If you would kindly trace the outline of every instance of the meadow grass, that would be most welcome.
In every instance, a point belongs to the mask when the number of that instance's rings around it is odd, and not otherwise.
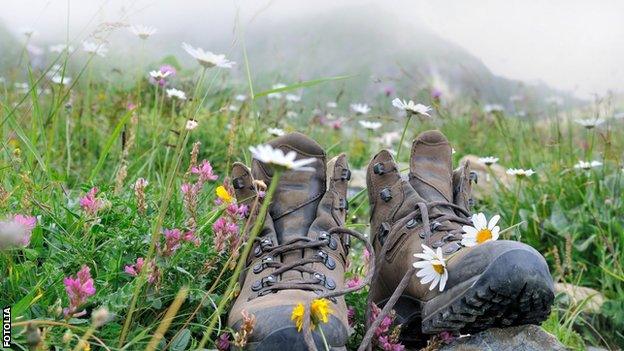
[[[187,92],[188,100],[169,99],[164,88],[147,82],[144,71],[130,86],[94,79],[89,55],[68,85],[52,84],[46,75],[54,64],[61,64],[64,71],[70,56],[60,55],[43,68],[32,68],[26,58],[2,74],[6,79],[0,83],[0,116],[2,135],[0,174],[0,219],[17,213],[38,217],[29,246],[0,251],[0,305],[12,305],[15,347],[24,350],[37,345],[42,349],[86,349],[125,350],[159,349],[180,350],[197,348],[202,339],[210,349],[218,336],[230,331],[224,323],[232,291],[227,284],[235,270],[239,245],[220,252],[215,248],[213,225],[223,214],[225,205],[217,200],[215,189],[226,182],[233,161],[250,162],[248,147],[269,140],[268,127],[304,132],[321,143],[331,156],[346,151],[352,168],[361,168],[385,145],[376,138],[384,132],[402,132],[405,120],[395,114],[387,97],[366,116],[357,116],[347,111],[349,103],[336,94],[337,108],[324,108],[327,101],[308,96],[309,101],[297,102],[266,96],[299,92],[320,84],[330,90],[335,80],[349,80],[347,76],[299,82],[281,88],[253,93],[253,83],[248,69],[248,87],[229,83],[223,70],[213,69],[185,70],[167,84]],[[504,167],[534,169],[538,173],[507,186],[498,185],[477,203],[475,211],[501,215],[502,228],[517,225],[504,236],[530,244],[545,255],[555,280],[596,289],[607,298],[600,311],[589,313],[579,304],[561,295],[544,327],[570,348],[584,349],[586,344],[611,348],[624,347],[624,236],[622,155],[624,151],[623,121],[611,118],[597,128],[585,129],[572,119],[585,111],[561,111],[554,105],[549,110],[520,117],[504,112],[483,112],[480,102],[465,99],[429,101],[428,89],[416,89],[410,94],[437,108],[432,119],[412,119],[404,140],[408,143],[421,131],[434,128],[442,130],[453,143],[456,163],[463,155],[496,156]],[[96,292],[79,307],[87,313],[68,317],[62,312],[69,304],[63,278],[75,275],[84,264],[90,268]],[[180,190],[182,184],[199,183],[189,167],[208,159],[219,179],[203,183],[193,206]],[[358,195],[352,200],[348,227],[367,231],[368,205],[366,196]],[[193,229],[201,243],[183,242],[168,254],[163,229]],[[362,338],[366,291],[347,295],[347,302],[357,310],[352,345]],[[354,246],[348,278],[363,275],[362,247]],[[97,186],[97,211],[89,213],[79,201],[91,189]],[[591,117],[610,116],[613,112],[609,100],[595,103]],[[112,315],[101,325],[93,325],[89,318],[103,305]],[[361,119],[381,120],[383,129],[369,132],[358,127]],[[124,271],[125,266],[135,264],[138,258],[145,258],[146,268],[134,276]],[[600,160],[604,165],[581,171],[573,167],[580,160]],[[328,113],[346,116],[338,129],[326,123]],[[144,191],[133,188],[139,178],[149,181]],[[29,81],[26,90],[14,85],[25,77]],[[196,120],[199,127],[188,131],[187,120]],[[240,93],[248,94],[244,102],[234,99]],[[402,152],[400,161],[407,161],[408,152]]]

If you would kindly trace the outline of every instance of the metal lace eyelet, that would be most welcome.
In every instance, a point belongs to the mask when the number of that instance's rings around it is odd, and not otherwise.
[[[386,173],[386,171],[383,164],[379,162],[373,165],[373,172],[378,175],[382,175]]]
[[[425,239],[425,235],[426,236],[424,231],[420,231],[419,234],[418,234],[421,239]]]
[[[343,181],[347,181],[351,179],[351,171],[349,169],[345,168],[341,170],[341,178],[339,178]]]
[[[459,250],[462,247],[456,242],[452,242],[454,243],[450,243],[444,248],[443,253],[447,255],[455,252]]]
[[[317,272],[316,271],[313,275],[314,278],[318,280],[317,284],[321,284],[323,285],[327,288],[331,290],[335,289],[336,288],[336,284],[335,282],[332,278],[328,277],[327,278],[324,274]]]
[[[381,199],[386,202],[390,201],[392,198],[392,194],[390,189],[389,188],[385,188],[381,190],[380,195]]]
[[[475,171],[470,171],[469,176],[470,181],[474,182],[475,184],[478,183],[478,173]]]
[[[328,232],[322,231],[319,235],[318,240],[321,241],[326,242],[326,244],[330,249],[335,250],[337,249],[337,242]]]
[[[268,256],[263,258],[261,263],[256,264],[253,268],[253,272],[257,274],[263,271],[268,265],[268,263],[269,263],[273,262],[273,258],[272,256]]]
[[[233,188],[237,190],[240,189],[244,188],[245,184],[244,183],[244,179],[243,181],[242,177],[237,177],[232,180],[232,184]]]
[[[440,226],[441,226],[441,223],[440,223],[436,221],[435,221],[430,224],[430,227],[433,232],[434,231]]]
[[[340,200],[339,198],[339,203],[337,208],[340,210],[344,210],[347,211],[348,209],[348,201],[345,199],[341,198]]]
[[[418,222],[417,223],[416,219],[412,218],[406,223],[406,227],[407,229],[411,229],[417,226]]]
[[[316,256],[319,257],[328,269],[333,270],[336,268],[336,262],[325,252],[321,250],[317,252]]]

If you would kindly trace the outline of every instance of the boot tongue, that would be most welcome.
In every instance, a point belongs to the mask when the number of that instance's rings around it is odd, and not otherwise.
[[[310,165],[315,171],[287,171],[281,175],[278,186],[274,194],[270,210],[270,214],[273,219],[278,241],[281,244],[293,238],[307,236],[308,230],[316,216],[317,207],[325,190],[325,153],[320,145],[313,140],[300,133],[291,133],[273,140],[268,143],[275,148],[280,148],[285,154],[294,150],[297,154],[296,159],[309,158],[317,158],[316,162]],[[262,179],[268,186],[272,177],[272,170],[265,165],[254,159],[253,166],[253,173],[256,179]]]
[[[453,204],[452,177],[452,149],[446,137],[439,131],[433,130],[421,133],[413,143],[410,164],[410,183],[423,199],[429,202],[434,201],[445,201]],[[439,206],[435,209],[445,213],[453,213],[453,210],[447,207]]]

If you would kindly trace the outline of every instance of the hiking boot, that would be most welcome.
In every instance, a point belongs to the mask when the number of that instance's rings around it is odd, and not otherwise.
[[[444,135],[436,130],[422,133],[414,142],[411,151],[409,180],[402,179],[397,165],[388,151],[384,150],[374,156],[368,168],[367,179],[371,212],[371,240],[377,254],[377,269],[371,284],[371,300],[379,305],[384,305],[414,262],[419,260],[412,255],[423,253],[423,244],[435,250],[440,248],[445,259],[448,278],[442,292],[439,285],[432,289],[414,274],[394,307],[399,323],[403,324],[402,341],[407,344],[420,344],[427,339],[423,334],[436,334],[443,331],[458,331],[462,333],[474,333],[488,328],[539,323],[548,317],[554,297],[553,282],[545,260],[539,252],[524,243],[504,240],[490,240],[471,247],[462,246],[463,225],[473,226],[469,210],[471,204],[470,193],[471,183],[474,179],[466,163],[454,172],[452,168],[452,149]]]
[[[307,350],[302,331],[298,331],[290,316],[296,304],[308,302],[324,293],[338,291],[344,287],[344,276],[348,253],[348,236],[330,233],[332,228],[344,226],[347,209],[346,193],[350,173],[344,154],[327,161],[325,152],[318,143],[299,133],[291,133],[268,142],[272,147],[281,149],[285,153],[295,151],[298,159],[315,157],[316,161],[310,165],[315,171],[287,171],[282,174],[261,231],[252,247],[240,280],[241,291],[229,314],[228,325],[235,331],[242,327],[242,311],[255,315],[255,326],[245,348],[251,350]],[[239,163],[233,164],[232,181],[238,202],[252,207],[258,192],[257,184],[261,181],[268,186],[273,176],[271,168],[257,160],[253,160],[252,170]],[[348,336],[347,308],[343,296],[329,298],[332,312],[328,322],[320,325],[331,350],[345,350]],[[323,342],[318,327],[312,333],[317,348],[324,349]],[[256,210],[262,205],[258,204]]]

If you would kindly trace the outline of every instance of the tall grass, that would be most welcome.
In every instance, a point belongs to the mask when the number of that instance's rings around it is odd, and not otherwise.
[[[92,78],[91,57],[76,71],[71,86],[54,85],[45,77],[55,60],[43,69],[31,68],[27,59],[3,74],[9,79],[0,85],[0,116],[2,136],[0,159],[0,218],[16,213],[40,216],[30,246],[0,252],[0,302],[13,306],[16,347],[27,350],[33,325],[42,330],[40,344],[73,349],[85,334],[91,346],[110,350],[167,348],[174,351],[198,347],[206,330],[207,348],[221,333],[231,332],[215,312],[224,318],[236,262],[229,251],[221,254],[214,249],[212,225],[224,209],[215,203],[214,187],[226,181],[230,164],[237,160],[249,163],[248,146],[268,140],[267,126],[306,132],[333,153],[347,152],[352,168],[361,168],[382,146],[377,134],[358,129],[357,117],[347,115],[349,101],[340,101],[336,114],[347,114],[342,129],[334,129],[318,121],[330,110],[313,111],[326,103],[309,96],[303,104],[265,97],[271,93],[305,90],[318,83],[331,90],[336,79],[348,81],[346,76],[298,82],[284,88],[254,92],[247,63],[248,88],[218,78],[224,72],[200,70],[181,70],[171,85],[191,93],[191,101],[172,101],[163,91],[140,77],[133,86],[112,85]],[[556,280],[594,288],[607,298],[602,310],[592,314],[561,296],[544,327],[570,347],[581,349],[590,344],[611,348],[624,347],[624,233],[622,163],[624,136],[621,120],[611,119],[595,129],[586,130],[572,121],[581,111],[563,112],[553,109],[521,118],[502,113],[483,113],[479,103],[468,100],[445,101],[443,96],[435,118],[412,124],[406,131],[406,143],[420,131],[439,127],[454,144],[456,161],[468,154],[497,156],[503,166],[536,169],[537,175],[506,187],[499,184],[478,202],[476,210],[501,214],[503,228],[522,223],[506,233],[512,239],[529,243],[545,255]],[[169,258],[157,255],[163,228],[185,228],[188,220],[179,186],[187,180],[193,142],[202,141],[197,159],[209,159],[220,179],[204,186],[198,201],[197,234],[202,242],[200,246],[184,245]],[[84,263],[91,268],[97,291],[84,307],[88,315],[65,319],[60,311],[68,304],[62,278],[75,273]],[[124,266],[135,262],[138,257],[155,260],[161,279],[149,285],[146,272],[136,278],[124,273]],[[96,185],[106,206],[95,219],[85,215],[76,200]],[[366,196],[356,195],[352,200],[350,226],[365,230],[368,213]],[[377,105],[371,117],[384,121],[383,131],[401,131],[401,121],[393,117],[389,98],[386,105]],[[89,314],[99,306],[106,306],[114,317],[98,330],[90,330]],[[132,186],[138,178],[148,179],[145,214],[138,207]],[[605,165],[585,171],[572,167],[579,160],[600,160]],[[348,296],[349,303],[362,310],[366,296],[362,293]],[[360,274],[363,263],[356,253],[349,276]],[[235,94],[250,90],[256,100],[235,101]],[[197,119],[200,127],[189,132],[183,127],[188,119]],[[28,78],[29,89],[23,92],[12,83]],[[413,97],[427,103],[427,91],[417,91]],[[353,339],[361,337],[361,317]]]

